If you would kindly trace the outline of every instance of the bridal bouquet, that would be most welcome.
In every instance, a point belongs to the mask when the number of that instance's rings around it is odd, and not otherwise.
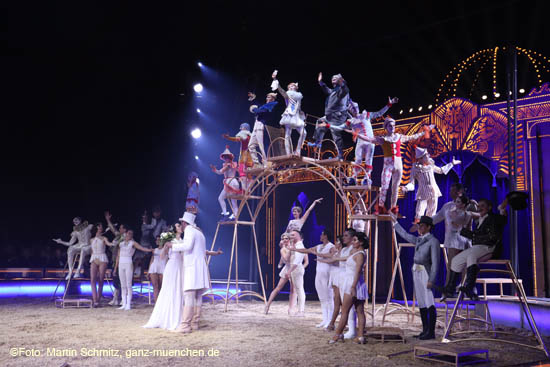
[[[176,236],[174,232],[167,231],[169,232],[162,232],[160,236],[160,245],[163,246],[164,246],[164,244],[173,240]]]

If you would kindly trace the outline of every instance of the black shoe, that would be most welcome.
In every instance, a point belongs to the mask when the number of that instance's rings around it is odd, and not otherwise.
[[[449,270],[449,279],[447,283],[444,288],[443,294],[445,298],[454,298],[455,294],[456,283],[460,274],[451,270]]]
[[[420,338],[424,336],[424,335],[428,333],[428,308],[420,308],[420,314],[422,322],[423,330],[420,334],[413,336],[416,338]]]
[[[353,178],[349,178],[347,182],[346,184],[345,182],[345,186],[352,186],[356,185],[356,180]]]
[[[464,292],[468,298],[474,301],[478,301],[479,299],[478,295],[474,291],[477,275],[479,271],[479,267],[477,265],[473,265],[467,268],[466,279],[463,287],[460,287],[460,291]]]
[[[428,340],[435,339],[435,330],[437,318],[437,315],[436,311],[435,306],[432,306],[427,309],[428,319],[428,332],[424,335],[419,337],[419,340]]]

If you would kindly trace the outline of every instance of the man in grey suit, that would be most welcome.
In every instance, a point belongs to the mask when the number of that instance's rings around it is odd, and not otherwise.
[[[392,214],[392,222],[397,233],[405,240],[415,245],[414,264],[412,269],[413,275],[414,288],[421,316],[423,331],[417,337],[422,340],[435,339],[435,329],[437,317],[433,293],[432,291],[439,268],[440,256],[440,243],[436,237],[430,233],[433,227],[432,217],[422,216],[418,224],[418,237],[409,233],[398,223],[394,214]]]

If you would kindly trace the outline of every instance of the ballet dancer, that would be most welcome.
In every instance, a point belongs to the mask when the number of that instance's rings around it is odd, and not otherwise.
[[[290,304],[295,305],[297,299],[297,312],[291,312],[292,316],[305,317],[305,294],[303,276],[304,278],[305,270],[309,264],[309,260],[307,254],[301,253],[296,253],[291,259],[291,265],[289,270],[295,292],[291,297]],[[298,230],[292,230],[290,233],[290,247],[296,249],[305,249],[303,242],[303,234]]]
[[[271,305],[275,298],[283,288],[287,282],[290,282],[291,292],[289,293],[293,294],[293,286],[290,275],[291,259],[291,251],[289,250],[290,240],[290,235],[286,232],[281,235],[280,248],[280,256],[279,267],[283,266],[279,274],[280,279],[276,287],[272,291],[270,295],[267,303],[264,309],[264,313],[267,314]],[[289,308],[289,314],[290,312],[290,306]]]
[[[91,283],[93,307],[98,307],[101,301],[105,274],[108,263],[108,258],[105,252],[105,246],[113,247],[115,245],[110,242],[107,239],[103,234],[103,223],[96,223],[92,231],[93,238],[91,240],[91,246],[92,252],[90,262]]]
[[[121,298],[121,288],[120,279],[117,272],[114,269],[118,255],[119,245],[124,239],[126,227],[123,223],[119,225],[118,230],[111,221],[112,216],[110,212],[106,211],[104,215],[109,229],[115,236],[112,242],[113,246],[111,249],[111,264],[113,268],[111,275],[113,280],[113,288],[114,286],[113,297],[109,304],[109,305],[114,306],[119,306]]]
[[[289,233],[293,230],[297,230],[300,231],[311,212],[315,206],[317,204],[321,202],[323,198],[317,198],[306,211],[303,216],[301,216],[302,212],[302,208],[297,206],[292,208],[292,212],[294,219],[290,220],[288,224],[285,232]]]
[[[119,245],[119,250],[117,260],[114,271],[118,268],[118,271],[121,284],[121,297],[122,301],[119,309],[127,310],[131,310],[131,304],[133,287],[133,265],[132,256],[134,255],[136,248],[144,252],[152,252],[153,248],[145,248],[135,241],[133,239],[133,230],[127,229],[124,240]]]
[[[153,251],[150,262],[148,272],[148,276],[150,280],[153,287],[153,297],[155,304],[162,286],[163,279],[163,275],[166,265],[168,259],[161,257],[163,246],[159,236],[155,240],[157,247]]]

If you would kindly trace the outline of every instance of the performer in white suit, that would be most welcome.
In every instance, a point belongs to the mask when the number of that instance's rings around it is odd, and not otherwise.
[[[182,218],[179,219],[184,229],[184,235],[183,240],[175,241],[166,245],[171,247],[173,252],[183,252],[183,280],[184,302],[182,321],[177,330],[183,333],[189,333],[193,330],[198,330],[201,312],[202,300],[202,295],[205,289],[209,288],[209,277],[208,268],[206,262],[206,255],[205,238],[201,231],[195,225],[195,215],[189,212],[185,212]]]
[[[406,192],[415,190],[414,180],[418,181],[419,187],[416,194],[416,199],[417,203],[416,208],[415,223],[423,216],[433,217],[436,213],[437,209],[437,200],[442,195],[434,177],[434,173],[446,175],[455,166],[462,162],[453,158],[451,162],[441,167],[435,166],[435,162],[430,156],[427,149],[416,147],[415,152],[416,161],[412,166],[410,183],[402,187],[402,191]]]

